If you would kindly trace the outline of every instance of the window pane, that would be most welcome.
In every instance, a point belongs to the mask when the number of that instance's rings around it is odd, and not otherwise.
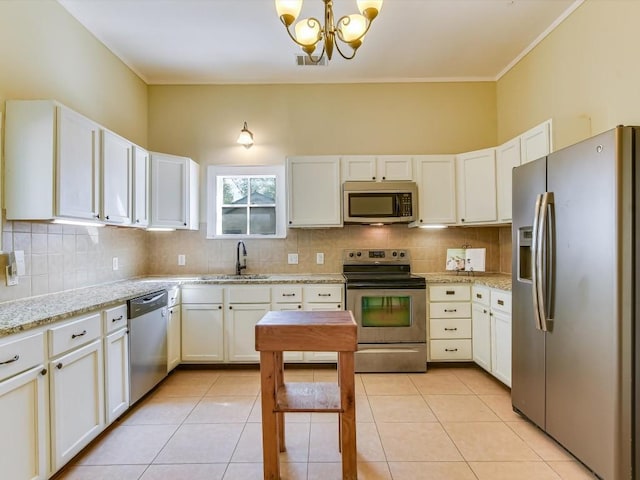
[[[222,207],[222,234],[247,234],[247,207]]]
[[[363,296],[361,304],[362,318],[362,323],[363,327],[407,327],[411,325],[411,297],[405,296]]]
[[[271,205],[275,204],[276,190],[276,181],[275,176],[266,176],[262,177],[250,178],[251,194],[251,204],[254,205],[256,204],[261,205],[267,204]]]
[[[248,202],[247,195],[248,197],[248,188],[249,184],[247,178],[237,177],[223,177],[223,203],[226,205],[234,204],[239,205],[246,205]]]
[[[276,232],[276,218],[275,207],[250,207],[250,233],[256,235],[274,235]]]

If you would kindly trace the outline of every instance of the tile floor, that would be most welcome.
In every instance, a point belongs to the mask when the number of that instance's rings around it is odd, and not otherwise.
[[[512,411],[508,389],[477,367],[435,367],[425,374],[356,374],[358,463],[359,479],[430,480],[573,480],[594,478],[558,445]],[[259,387],[259,374],[257,370],[179,370],[174,372],[153,392],[114,424],[57,476],[55,480],[243,480],[262,479],[261,426]],[[283,479],[333,480],[341,477],[340,458],[337,447],[337,414],[286,414],[287,451],[280,456]],[[336,379],[335,369],[286,369],[285,379],[289,381],[327,381]]]

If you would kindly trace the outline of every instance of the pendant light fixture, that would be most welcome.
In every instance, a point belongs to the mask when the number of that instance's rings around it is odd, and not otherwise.
[[[354,57],[373,21],[377,16],[382,6],[383,0],[357,0],[357,5],[361,14],[344,15],[334,24],[333,0],[324,0],[324,25],[317,19],[313,17],[303,19],[294,24],[295,36],[290,28],[298,17],[302,8],[303,0],[275,0],[276,10],[290,37],[308,56],[313,63],[318,63],[326,53],[328,59],[331,60],[334,47],[343,58],[350,59]],[[340,42],[347,44],[352,49],[351,53],[343,51],[340,46]],[[317,55],[312,55],[320,42],[323,42],[321,54]]]
[[[239,136],[238,135],[237,143],[243,145],[247,149],[252,148],[250,147],[254,145],[253,134],[247,127],[247,122],[245,121],[242,129]]]

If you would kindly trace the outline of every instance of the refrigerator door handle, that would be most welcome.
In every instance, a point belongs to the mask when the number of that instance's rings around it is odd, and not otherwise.
[[[547,303],[545,296],[545,291],[549,291],[550,281],[550,267],[549,256],[553,246],[553,242],[547,241],[550,236],[548,232],[549,226],[548,222],[554,201],[554,197],[553,192],[545,192],[541,197],[540,208],[538,214],[538,221],[537,242],[535,254],[535,275],[537,279],[535,286],[538,311],[537,315],[540,328],[544,333],[548,331]]]
[[[544,331],[549,331],[549,323],[553,318],[554,287],[553,283],[554,279],[555,251],[555,201],[553,192],[546,192],[544,202],[544,224],[543,229],[548,233],[542,238],[545,242],[544,255],[545,255],[544,264],[545,269],[543,290],[544,294],[542,298],[542,309],[541,309]]]
[[[536,198],[535,210],[532,233],[532,254],[534,267],[532,270],[532,294],[534,317],[537,330],[543,330],[542,319],[540,313],[540,309],[539,284],[541,280],[541,272],[538,266],[539,262],[537,258],[541,257],[540,230],[541,216],[541,209],[543,194],[539,194]]]

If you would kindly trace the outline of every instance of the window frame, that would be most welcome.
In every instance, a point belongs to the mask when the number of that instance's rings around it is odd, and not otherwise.
[[[285,169],[284,165],[265,165],[249,166],[227,165],[210,165],[207,169],[207,239],[263,239],[286,238],[286,182]],[[218,203],[218,198],[223,193],[218,191],[218,180],[220,176],[228,177],[237,176],[275,176],[276,182],[276,197],[275,201],[276,229],[275,234],[268,235],[256,234],[220,234],[216,233],[218,220],[221,213],[222,205]]]

